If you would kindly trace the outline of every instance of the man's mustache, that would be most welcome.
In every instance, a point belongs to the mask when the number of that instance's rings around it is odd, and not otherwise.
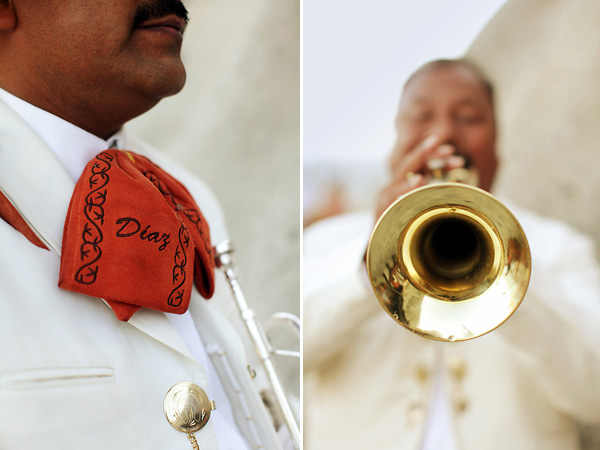
[[[147,0],[138,7],[134,21],[134,25],[137,26],[149,20],[159,19],[171,14],[175,14],[179,17],[184,20],[187,25],[189,19],[187,10],[180,0]]]

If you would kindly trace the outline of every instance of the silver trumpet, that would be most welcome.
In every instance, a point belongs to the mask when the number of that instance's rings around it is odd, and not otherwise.
[[[268,379],[275,399],[277,409],[283,422],[288,430],[290,438],[296,450],[300,450],[300,434],[299,427],[281,382],[271,359],[272,355],[300,357],[299,352],[273,349],[268,338],[256,319],[253,311],[248,305],[237,277],[237,271],[232,260],[233,247],[229,239],[214,246],[215,262],[217,267],[223,270],[231,289],[239,311]],[[289,323],[299,331],[300,322],[297,317],[287,313],[277,313],[273,318]]]

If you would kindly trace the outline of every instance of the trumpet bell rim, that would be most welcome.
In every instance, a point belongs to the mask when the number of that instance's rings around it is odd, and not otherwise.
[[[408,223],[399,240],[399,262],[402,272],[408,280],[430,295],[443,301],[461,301],[470,299],[482,294],[497,277],[503,262],[503,251],[493,251],[501,248],[501,241],[495,226],[475,211],[460,205],[444,205],[424,211]],[[451,232],[441,231],[450,228]]]
[[[392,318],[410,331],[430,339],[446,341],[462,341],[480,336],[498,327],[512,315],[522,301],[528,286],[531,269],[530,251],[524,232],[513,214],[494,197],[481,189],[457,183],[441,183],[420,188],[402,197],[390,206],[377,222],[368,245],[366,262],[369,279],[379,302]],[[428,244],[437,227],[455,220],[474,243],[461,258],[446,270]]]

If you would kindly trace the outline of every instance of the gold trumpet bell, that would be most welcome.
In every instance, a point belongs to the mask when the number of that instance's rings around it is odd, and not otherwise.
[[[531,260],[527,239],[519,223],[508,209],[490,194],[478,188],[458,183],[441,183],[420,188],[400,198],[386,210],[375,225],[367,250],[367,268],[370,281],[378,300],[391,317],[406,328],[426,338],[445,341],[462,341],[480,336],[498,327],[510,317],[522,301],[530,280]]]

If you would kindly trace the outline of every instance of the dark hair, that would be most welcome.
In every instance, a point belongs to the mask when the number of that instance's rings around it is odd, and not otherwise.
[[[437,59],[426,63],[413,72],[404,84],[403,90],[406,90],[407,86],[416,78],[420,75],[425,73],[431,71],[447,67],[463,67],[469,70],[479,79],[488,95],[491,105],[494,106],[494,90],[492,84],[479,67],[469,60],[463,59]]]

